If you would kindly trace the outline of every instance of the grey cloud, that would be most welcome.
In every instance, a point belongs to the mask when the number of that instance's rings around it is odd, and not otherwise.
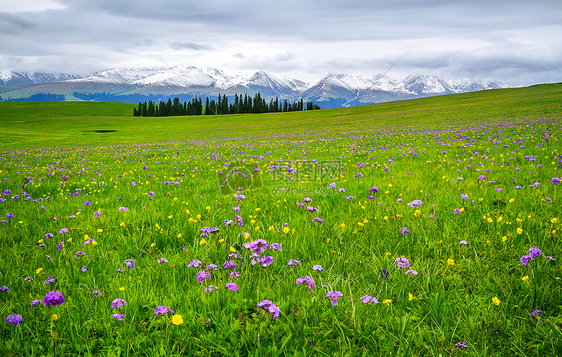
[[[204,44],[200,44],[192,42],[174,42],[170,44],[171,49],[177,49],[175,50],[188,49],[198,51],[202,51],[215,50],[212,46]]]

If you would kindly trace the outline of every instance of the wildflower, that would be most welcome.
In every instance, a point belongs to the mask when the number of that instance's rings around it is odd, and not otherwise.
[[[273,243],[268,247],[273,250],[277,250],[281,251],[282,249],[282,248],[281,244],[277,243]]]
[[[203,264],[202,263],[202,262],[198,260],[193,260],[191,261],[188,264],[189,269],[191,267],[197,267]]]
[[[465,200],[468,199],[468,194],[460,194],[460,197]]]
[[[218,270],[218,266],[214,264],[210,264],[204,269],[207,270],[212,270],[216,271]]]
[[[459,245],[466,245],[469,243],[465,240],[461,240],[459,243]]]
[[[453,213],[456,214],[461,214],[461,211],[458,209],[454,209]]]
[[[263,309],[273,315],[273,320],[275,320],[279,317],[280,310],[274,303],[269,300],[261,300],[256,306]]]
[[[407,204],[407,206],[412,207],[422,207],[423,203],[421,200],[415,200]]]
[[[315,271],[324,271],[323,267],[320,265],[313,265],[312,269]]]
[[[65,299],[61,292],[55,291],[49,291],[51,292],[47,293],[43,300],[46,307],[47,306],[57,306],[65,302]]]
[[[296,280],[296,284],[299,285],[306,283],[308,286],[311,291],[316,285],[314,281],[311,277],[307,276],[299,278]]]
[[[524,229],[519,228],[518,227],[516,231],[517,233],[518,234],[522,234],[523,230]]]
[[[409,275],[409,274],[414,276],[419,274],[418,273],[418,272],[414,270],[410,269],[409,269],[405,271],[405,275]]]
[[[10,324],[10,322],[13,326],[17,326],[22,320],[22,319],[21,315],[17,314],[12,314],[14,315],[8,315],[6,319],[6,323]]]
[[[231,280],[235,278],[237,278],[241,275],[240,274],[239,272],[231,272],[229,275],[229,276]]]
[[[55,280],[56,279],[52,276],[48,277],[45,281],[46,286],[47,285],[54,282]]]
[[[238,286],[234,283],[230,282],[225,284],[225,287],[232,291],[238,291]]]
[[[211,279],[211,274],[205,271],[198,271],[196,274],[196,278],[199,283],[203,283],[206,279]]]
[[[410,234],[411,233],[410,230],[409,231],[406,227],[402,227],[401,232],[402,235],[405,235],[406,233]]]
[[[163,258],[159,258],[161,259],[157,259],[157,261],[159,264],[168,263],[167,259]]]
[[[297,266],[301,266],[301,265],[300,261],[299,261],[295,259],[290,259],[287,264],[287,266],[293,267]]]
[[[131,269],[135,267],[136,265],[135,261],[132,259],[126,259],[124,262],[124,264],[128,267],[126,268]]]
[[[500,305],[500,300],[496,297],[492,298],[492,300],[493,304],[497,306]]]
[[[125,300],[117,298],[118,299],[114,299],[111,304],[112,309],[118,309],[124,306],[127,306],[127,302]]]
[[[57,314],[53,314],[52,316],[52,320],[55,322],[59,320],[59,316]]]
[[[466,349],[468,348],[468,344],[467,346],[466,342],[460,342],[455,344],[455,347],[462,349]]]
[[[290,230],[289,227],[284,227],[283,230],[283,231],[286,235]]]
[[[111,315],[111,318],[113,318],[119,321],[123,321],[123,320],[125,316],[124,314],[115,313]]]
[[[410,263],[408,259],[404,257],[399,257],[395,259],[394,263],[400,268],[404,269],[409,267],[410,265]]]
[[[539,248],[531,248],[528,250],[529,256],[530,254],[531,259],[533,259],[543,254]]]
[[[388,280],[389,278],[389,272],[385,269],[381,269],[383,270],[379,270],[379,271],[383,276],[385,280]]]
[[[79,257],[85,256],[85,253],[82,251],[77,251],[74,255],[74,259],[81,258]]]
[[[29,276],[25,278],[24,281],[29,282],[30,281],[34,281],[35,279],[31,277],[29,277]],[[40,269],[42,269],[41,267]]]
[[[336,187],[336,183],[330,183],[329,186],[329,188],[335,188]]]
[[[455,265],[455,263],[454,259],[450,259],[450,258],[447,260],[447,264],[453,266],[451,265]]]
[[[84,266],[79,269],[83,272],[86,272],[87,271],[87,267],[85,266]]]
[[[373,296],[366,295],[360,298],[364,304],[372,303],[373,304],[377,304],[380,302],[377,299],[372,297]]]
[[[36,300],[32,300],[31,305],[31,307],[35,307],[39,306],[42,302],[41,300],[35,299]]]
[[[9,220],[13,219],[14,217],[15,216],[11,213],[6,213],[6,218]],[[17,316],[19,316],[18,314]]]
[[[172,316],[172,323],[175,325],[179,325],[183,324],[183,320],[181,315],[177,314],[176,314]]]
[[[332,302],[331,302],[333,306],[337,306],[338,304],[337,298],[344,296],[343,295],[341,292],[337,291],[328,291],[325,297],[327,298],[331,298],[332,300]]]
[[[316,217],[312,219],[312,223],[316,222],[315,221],[323,225],[323,220],[321,218],[317,217]]]
[[[9,288],[5,285],[1,287],[0,286],[0,291],[5,292],[5,293],[9,292]]]
[[[372,193],[377,193],[379,191],[378,188],[373,186],[374,187],[371,187],[369,192]]]
[[[541,323],[541,320],[543,316],[542,310],[534,310],[530,315],[530,320],[532,321],[536,321],[539,323]]]
[[[385,299],[383,302],[384,304],[389,305],[394,301],[391,299]]]
[[[98,295],[100,298],[102,295],[102,294],[100,290],[96,290],[92,291],[93,296],[94,295]]]
[[[347,195],[346,200],[353,200],[353,196],[348,196]]]
[[[204,290],[205,293],[209,293],[209,294],[213,292],[218,290],[218,287],[214,285],[211,285],[207,286]]]
[[[160,315],[162,316],[169,312],[173,314],[175,312],[171,309],[173,308],[166,307],[163,305],[161,305],[157,307],[154,313],[154,315]]]
[[[413,294],[409,293],[409,295],[408,300],[411,301],[414,299],[414,298]]]

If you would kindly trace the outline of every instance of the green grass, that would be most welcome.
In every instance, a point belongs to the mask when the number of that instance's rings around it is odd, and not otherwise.
[[[92,146],[194,140],[218,138],[257,137],[276,135],[306,135],[320,131],[330,135],[335,134],[368,132],[385,127],[392,122],[394,128],[436,128],[463,126],[465,122],[484,123],[508,120],[518,121],[527,118],[549,117],[561,112],[562,83],[525,88],[495,90],[394,102],[350,108],[304,112],[278,113],[251,115],[240,115],[145,118],[131,117],[134,104],[82,102],[32,103],[0,103],[0,121],[2,125],[0,132],[0,149],[22,149],[61,146]]]
[[[141,355],[262,356],[286,355],[311,356],[387,356],[562,356],[562,246],[560,241],[562,192],[555,178],[562,177],[561,85],[528,88],[491,91],[354,108],[303,113],[153,119],[127,117],[91,118],[79,108],[71,115],[32,121],[35,125],[3,119],[1,148],[0,157],[0,284],[10,291],[0,291],[0,355],[55,356]],[[270,247],[258,257],[272,256],[272,264],[262,268],[245,243],[265,239]],[[60,291],[67,301],[57,306],[31,306],[32,300],[43,300],[49,291]],[[279,318],[256,306],[265,299],[279,307]],[[543,252],[526,266],[519,261],[533,247]],[[210,279],[198,283],[195,274],[211,264]],[[23,318],[16,327],[3,321],[15,313]],[[154,315],[159,305],[173,308],[174,314]],[[325,294],[335,290],[342,294],[335,306]],[[222,265],[229,260],[235,261],[238,278]],[[297,285],[297,279],[309,276],[316,285]],[[128,305],[112,310],[112,302],[119,297]],[[398,267],[396,258],[408,258],[409,268]],[[363,296],[378,298],[378,303],[363,304]],[[220,231],[202,236],[206,228],[217,227]],[[183,324],[173,324],[172,315],[181,315]],[[47,104],[49,111],[71,103]],[[135,267],[127,270],[125,259],[134,259]],[[10,142],[3,138],[19,133],[23,136]],[[87,130],[117,130],[95,135]],[[290,259],[297,259],[302,265],[288,267]],[[211,285],[219,287],[211,294],[203,290]],[[228,290],[228,282],[236,283],[238,291]],[[202,266],[188,267],[193,260],[201,260]],[[124,314],[123,322],[111,317],[116,313]],[[271,249],[271,243],[280,243],[282,250]],[[245,197],[236,197],[238,186]],[[241,258],[228,257],[234,250]],[[455,346],[464,341],[467,350]],[[541,309],[542,317],[531,315]],[[324,271],[313,270],[318,263]]]

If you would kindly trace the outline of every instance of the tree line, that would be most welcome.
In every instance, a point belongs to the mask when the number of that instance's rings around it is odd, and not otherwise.
[[[166,102],[162,101],[158,104],[150,100],[143,103],[139,102],[138,107],[133,109],[133,116],[150,116],[154,117],[169,116],[194,115],[211,115],[232,114],[255,113],[285,112],[322,109],[311,101],[304,103],[303,99],[298,100],[291,103],[285,99],[281,101],[276,97],[275,99],[271,98],[269,103],[262,97],[260,93],[256,93],[253,98],[247,94],[241,95],[235,94],[233,103],[229,103],[229,98],[225,95],[218,95],[217,100],[206,98],[204,107],[201,98],[194,98],[189,102],[180,103],[179,98],[170,99]]]

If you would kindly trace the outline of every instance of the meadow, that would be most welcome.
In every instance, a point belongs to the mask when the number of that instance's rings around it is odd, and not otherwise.
[[[132,118],[132,105],[113,103],[0,103],[0,248],[0,354],[27,356],[213,355],[268,356],[282,355],[359,356],[397,355],[412,356],[562,356],[561,216],[562,142],[562,84],[490,91],[325,111],[210,117]]]

